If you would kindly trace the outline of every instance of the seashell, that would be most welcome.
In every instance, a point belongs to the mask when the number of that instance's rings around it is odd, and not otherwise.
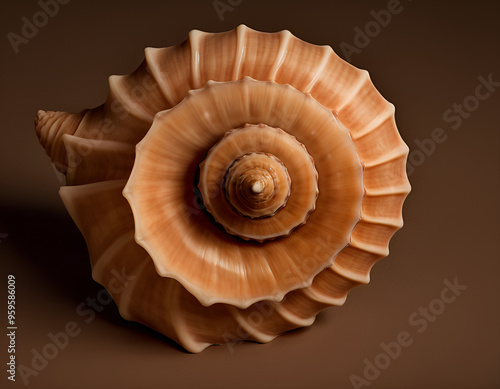
[[[190,352],[199,352],[210,345],[239,340],[269,341],[285,331],[312,324],[320,311],[332,305],[342,306],[351,287],[368,283],[371,266],[388,254],[388,241],[402,225],[402,204],[410,189],[405,169],[408,149],[398,133],[394,118],[394,106],[386,101],[373,86],[367,73],[341,60],[329,46],[316,46],[300,40],[289,32],[263,33],[241,26],[225,33],[190,32],[188,40],[174,47],[145,49],[145,59],[136,71],[126,76],[111,76],[109,96],[102,106],[76,113],[38,111],[35,128],[41,143],[58,169],[66,175],[66,184],[59,192],[69,212],[87,241],[94,279],[107,288],[125,319],[140,322],[170,337]],[[114,288],[116,273],[126,274],[125,288]]]

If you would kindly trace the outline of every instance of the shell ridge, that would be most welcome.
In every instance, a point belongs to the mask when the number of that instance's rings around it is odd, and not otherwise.
[[[35,130],[40,142],[46,153],[56,165],[57,170],[64,173],[67,168],[67,158],[62,140],[64,134],[75,134],[84,118],[90,110],[84,110],[78,113],[69,113],[58,111],[48,111],[38,110],[35,122]],[[54,124],[61,118],[61,122],[57,125]]]
[[[132,320],[134,315],[131,315],[129,307],[130,307],[134,293],[140,278],[146,267],[151,259],[145,254],[148,258],[140,261],[142,262],[130,275],[132,279],[128,281],[126,287],[120,294],[120,298],[119,302],[118,307],[120,314],[127,320]]]
[[[268,334],[258,329],[256,325],[251,325],[247,319],[243,316],[241,311],[237,308],[232,306],[228,306],[228,310],[231,314],[239,327],[255,340],[261,343],[265,343],[269,342],[278,336],[273,334]]]
[[[131,98],[129,94],[124,86],[124,80],[131,75],[113,75],[109,77],[109,82],[110,94],[114,105],[114,102],[119,102],[128,114],[143,122],[149,126],[152,122],[155,116],[150,113],[140,104]]]
[[[379,157],[369,161],[364,162],[366,168],[368,168],[382,165],[407,156],[409,151],[408,146],[402,143],[399,147],[394,149],[389,153],[382,155]]]
[[[340,278],[343,282],[347,281],[350,286],[343,291],[342,296],[347,296],[348,292],[353,288],[358,285],[365,285],[369,283],[369,270],[367,273],[351,271],[340,266],[335,262],[331,267],[327,269],[329,273],[337,278]]]
[[[96,124],[95,122],[100,122],[103,120],[106,113],[106,103],[92,109],[82,110],[83,116],[75,130],[73,134],[74,136],[86,139],[97,139],[96,136],[102,139],[103,137],[101,126],[100,124]]]
[[[398,194],[404,194],[408,195],[410,188],[409,182],[405,182],[405,184],[397,186],[377,189],[372,188],[368,189],[366,189],[366,195],[375,197],[376,196],[382,196]]]
[[[199,49],[200,42],[206,33],[198,30],[192,30],[189,34],[189,40],[191,52],[191,78],[193,82],[193,87],[196,89],[202,87],[201,82],[201,68],[200,47]]]
[[[189,326],[184,323],[184,317],[182,307],[180,303],[181,301],[180,295],[182,286],[178,284],[173,285],[169,295],[171,303],[170,307],[171,307],[168,317],[171,323],[171,326],[174,331],[176,336],[178,339],[178,343],[188,351],[196,353],[201,351],[211,344],[197,340],[193,334],[188,331]]]
[[[376,217],[364,215],[362,215],[362,221],[368,223],[373,224],[384,225],[390,227],[394,227],[399,229],[403,227],[403,222],[402,217],[396,218],[388,218]]]
[[[351,89],[350,93],[340,105],[335,107],[335,110],[341,114],[342,110],[348,105],[355,99],[359,93],[359,92],[366,84],[371,83],[370,76],[369,78],[369,73],[365,70],[360,70],[360,75],[358,83]]]
[[[379,246],[374,245],[360,240],[359,239],[351,238],[351,246],[352,246],[361,250],[367,251],[367,252],[379,255],[384,257],[388,256],[388,248],[386,247],[382,248]]]
[[[280,37],[280,42],[277,56],[273,62],[273,65],[269,72],[269,76],[268,76],[270,80],[275,80],[277,72],[282,65],[285,60],[287,53],[287,48],[292,38],[297,39],[287,29],[278,33]]]
[[[322,304],[333,306],[342,306],[345,302],[347,297],[347,293],[342,297],[334,297],[324,293],[321,290],[320,291],[314,283],[311,288],[303,289],[303,293],[310,299]]]
[[[67,115],[59,115],[61,116],[56,116],[54,120],[46,133],[46,137],[45,142],[46,142],[46,146],[45,150],[47,154],[51,155],[52,153],[52,146],[53,146],[55,142],[54,142],[57,135],[60,131],[63,122],[67,119]]]
[[[240,73],[241,67],[245,57],[246,49],[245,41],[247,37],[247,33],[248,29],[245,25],[239,25],[235,31],[237,41],[235,53],[235,58],[232,79],[236,80],[240,79]]]
[[[157,62],[154,58],[156,53],[159,49],[151,48],[145,48],[145,59],[147,63],[150,73],[157,84],[163,96],[170,106],[169,108],[175,106],[175,100],[170,89],[170,85],[168,83],[168,79],[162,78],[158,66]]]
[[[364,126],[364,128],[358,131],[351,131],[353,140],[357,141],[369,135],[373,132],[378,130],[385,123],[389,121],[394,120],[394,111],[391,106],[387,106],[389,109],[381,113],[380,116],[375,117],[369,122]]]
[[[307,318],[303,318],[299,316],[294,312],[286,307],[282,304],[276,304],[275,309],[276,313],[281,316],[284,320],[288,322],[294,326],[294,328],[308,326],[312,325],[315,320],[315,316]]]
[[[324,50],[323,56],[311,80],[305,87],[303,92],[306,93],[311,93],[311,91],[324,72],[329,59],[333,51],[332,50],[330,46],[323,46],[323,50]]]
[[[76,185],[102,181],[106,181],[112,179],[123,179],[128,178],[133,165],[133,159],[135,152],[134,146],[128,143],[112,140],[100,140],[83,138],[67,134],[63,134],[62,139],[67,157],[67,167],[66,178],[69,185]],[[114,169],[107,172],[101,168],[103,164],[115,164]]]
[[[38,136],[40,142],[45,151],[50,150],[51,145],[47,145],[47,140],[54,124],[61,116],[65,116],[66,114],[65,112],[55,111],[50,111],[38,110],[37,115],[35,121],[35,129]]]

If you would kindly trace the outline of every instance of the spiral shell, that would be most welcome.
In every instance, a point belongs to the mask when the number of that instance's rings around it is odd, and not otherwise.
[[[225,33],[190,32],[188,40],[174,47],[145,50],[145,60],[134,73],[126,76],[111,76],[109,98],[102,106],[76,114],[39,111],[35,127],[41,143],[68,183],[59,190],[67,209],[87,241],[94,279],[107,288],[125,319],[141,322],[172,338],[190,352],[198,352],[210,345],[239,340],[269,341],[285,331],[312,324],[317,314],[327,306],[342,305],[350,288],[369,282],[369,271],[376,261],[388,255],[388,243],[395,231],[402,227],[402,204],[410,189],[405,170],[408,149],[399,135],[394,120],[394,107],[376,91],[367,74],[340,59],[329,46],[318,46],[303,42],[286,31],[265,34],[242,26]],[[128,277],[124,289],[113,288],[114,276],[119,269]]]

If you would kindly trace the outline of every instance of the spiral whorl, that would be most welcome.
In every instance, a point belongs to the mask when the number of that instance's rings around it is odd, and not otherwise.
[[[200,188],[206,208],[213,216],[229,233],[247,240],[264,241],[288,235],[295,228],[305,222],[309,214],[314,210],[317,196],[317,175],[312,158],[301,143],[281,129],[262,124],[256,125],[247,124],[241,128],[230,130],[209,151],[206,158],[200,165]],[[295,200],[293,216],[274,218],[285,207],[292,192],[302,191],[306,195],[299,201]],[[289,159],[291,152],[300,163],[288,166],[279,158]],[[264,219],[266,219],[265,233],[255,233],[264,227]],[[276,143],[287,145],[287,148],[275,148]],[[304,175],[297,174],[299,169],[305,171]],[[297,180],[293,183],[290,174]]]
[[[234,30],[221,33],[190,32],[188,40],[173,47],[145,49],[145,61],[130,75],[109,77],[110,95],[102,106],[76,114],[39,111],[35,124],[40,142],[59,170],[65,172],[67,186],[61,187],[61,197],[88,244],[94,279],[107,288],[124,318],[146,324],[171,338],[193,353],[213,344],[242,340],[268,342],[284,331],[312,324],[317,313],[330,305],[342,305],[350,288],[369,282],[371,266],[388,254],[389,239],[402,225],[402,204],[410,189],[404,166],[408,151],[397,130],[394,119],[394,106],[386,101],[374,87],[367,72],[355,68],[337,56],[330,47],[310,44],[293,36],[289,31],[265,34],[242,25]],[[126,274],[124,287],[117,292],[114,284],[117,271]]]
[[[58,111],[49,111],[39,110],[35,119],[35,129],[40,143],[59,171],[66,174],[68,166],[66,153],[64,144],[62,139],[64,134],[68,134],[73,135],[76,131],[87,110],[77,113],[70,113]]]
[[[238,214],[255,219],[269,217],[273,216],[277,211],[284,207],[290,194],[290,178],[287,170],[283,163],[276,157],[270,154],[260,153],[255,152],[246,154],[235,160],[226,173],[223,183],[223,188],[226,200],[234,209]]]

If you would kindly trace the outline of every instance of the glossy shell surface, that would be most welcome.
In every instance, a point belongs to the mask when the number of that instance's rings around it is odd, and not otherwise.
[[[144,62],[129,76],[111,76],[109,97],[104,105],[75,114],[39,111],[35,126],[41,143],[68,183],[59,191],[67,209],[84,236],[89,249],[94,279],[108,289],[124,318],[145,324],[170,337],[190,352],[199,352],[209,345],[239,340],[269,341],[285,331],[312,324],[317,314],[326,307],[343,304],[350,288],[369,282],[369,270],[378,260],[388,255],[388,241],[402,225],[402,204],[410,189],[405,170],[408,150],[394,123],[394,106],[386,101],[373,86],[366,71],[357,69],[339,58],[330,47],[308,44],[288,32],[264,33],[241,26],[226,33],[190,32],[188,40],[176,46],[160,49],[146,48]],[[126,288],[113,288],[117,274],[126,274]]]

